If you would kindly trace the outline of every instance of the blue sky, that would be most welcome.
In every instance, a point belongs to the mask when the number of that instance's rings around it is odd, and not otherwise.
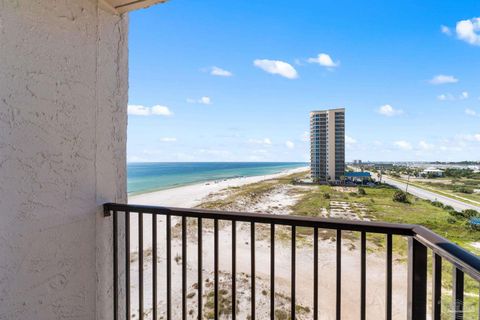
[[[399,161],[404,160],[480,160],[480,1],[429,0],[425,1],[289,1],[202,1],[172,0],[167,3],[131,13],[129,41],[129,98],[128,161],[308,161],[309,145],[306,139],[309,127],[309,111],[328,108],[346,107],[347,159]]]

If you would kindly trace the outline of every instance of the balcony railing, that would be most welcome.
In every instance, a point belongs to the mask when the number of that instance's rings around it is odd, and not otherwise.
[[[289,229],[290,255],[290,319],[296,319],[297,261],[297,232],[311,231],[313,242],[312,290],[313,302],[312,318],[316,320],[323,316],[319,303],[319,281],[319,230],[332,230],[335,235],[336,256],[335,261],[335,290],[330,294],[335,296],[335,319],[342,319],[342,233],[357,232],[360,240],[359,297],[360,319],[366,319],[367,301],[367,234],[384,234],[386,260],[385,271],[385,319],[392,319],[392,308],[396,302],[392,300],[393,250],[393,237],[399,236],[408,239],[408,270],[407,319],[426,319],[430,311],[431,319],[441,319],[442,295],[442,266],[446,262],[452,265],[452,318],[464,319],[464,291],[465,275],[469,276],[473,282],[480,285],[480,259],[474,255],[422,226],[293,216],[227,212],[204,210],[117,204],[109,203],[104,205],[105,216],[113,216],[113,246],[114,258],[113,273],[114,309],[115,319],[132,319],[132,295],[136,298],[135,304],[139,319],[144,319],[145,283],[144,273],[145,265],[145,235],[151,246],[151,283],[147,283],[151,289],[151,319],[160,319],[160,312],[165,320],[192,318],[191,310],[187,310],[187,285],[187,249],[187,220],[196,222],[197,252],[196,271],[197,319],[204,319],[205,291],[203,273],[204,248],[202,237],[205,232],[207,221],[213,232],[213,247],[208,248],[213,254],[213,319],[220,318],[219,262],[230,258],[231,276],[227,278],[231,283],[231,309],[228,313],[231,319],[237,319],[237,260],[246,258],[237,255],[237,223],[249,223],[250,297],[250,320],[256,320],[256,262],[255,229],[262,224],[270,234],[269,240],[270,270],[269,319],[276,319],[275,313],[276,285],[275,276],[276,270],[275,233],[278,226]],[[181,225],[181,257],[175,257],[175,261],[181,261],[181,297],[172,297],[172,219]],[[231,227],[231,246],[229,256],[219,252],[219,222],[227,222]],[[159,249],[158,240],[165,240],[161,247],[165,249],[166,261],[166,278],[159,282],[157,267]],[[132,287],[131,248],[132,240],[138,245],[138,274],[134,274],[139,286]],[[166,309],[160,311],[157,303],[159,289],[166,293]],[[428,271],[428,251],[432,251],[431,272],[431,294],[427,285]],[[161,230],[162,237],[158,236],[159,229],[157,221],[161,217],[166,229]],[[172,306],[174,298],[181,301],[180,312]],[[468,315],[473,319],[480,319],[480,309],[475,316]],[[135,233],[131,228],[132,217],[135,222]],[[476,292],[473,299],[480,299],[480,291]],[[147,230],[144,223],[146,216],[149,222]],[[165,285],[159,288],[160,282]]]

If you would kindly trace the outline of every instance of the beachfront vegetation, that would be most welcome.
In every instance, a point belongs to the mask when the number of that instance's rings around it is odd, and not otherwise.
[[[455,196],[470,200],[476,201],[480,202],[480,177],[476,178],[468,178],[464,177],[458,178],[452,178],[444,177],[446,178],[428,179],[416,179],[412,181],[414,185],[438,192],[442,194],[450,197]]]
[[[291,214],[307,216],[332,217],[329,213],[332,203],[340,202],[349,205],[349,209],[359,214],[359,219],[397,223],[414,224],[419,224],[424,226],[444,237],[472,251],[480,253],[471,243],[480,240],[480,232],[471,228],[468,218],[477,215],[473,212],[457,212],[450,207],[440,203],[424,200],[414,197],[387,185],[382,184],[373,187],[351,188],[334,187],[325,185],[300,188],[291,196],[297,195],[299,200],[290,208]],[[306,173],[298,173],[276,179],[264,181],[230,189],[229,194],[225,197],[203,203],[203,208],[228,210],[234,204],[259,202],[271,192],[283,185],[291,185],[299,178],[303,177]]]
[[[288,208],[291,214],[306,216],[340,218],[335,215],[335,211],[345,208],[357,215],[356,219],[364,220],[423,225],[442,236],[477,254],[480,252],[473,244],[480,240],[480,231],[475,229],[470,223],[470,218],[480,214],[474,211],[457,212],[451,207],[436,201],[427,201],[414,197],[387,185],[379,185],[371,187],[349,188],[326,186],[295,186],[294,182],[305,174],[296,174],[277,179],[269,180],[240,187],[231,188],[226,196],[216,198],[203,204],[204,208],[228,210],[248,210],[248,206],[265,201],[276,190],[280,188],[287,188],[290,196],[296,196],[297,202]],[[408,243],[404,237],[394,236],[393,248],[396,262],[407,262],[407,249]],[[367,238],[368,242],[367,250],[371,253],[382,252],[385,248],[385,235],[368,234]],[[311,245],[312,228],[297,228],[297,245]],[[345,232],[341,235],[350,250],[354,250],[358,244],[359,232]],[[334,241],[336,235],[334,230],[319,230],[319,238],[326,241]],[[445,289],[450,290],[452,281],[451,268],[445,266],[443,284]],[[289,229],[277,228],[277,240],[289,240],[291,235]],[[467,278],[465,284],[466,293],[478,292],[478,285]],[[467,296],[466,304],[476,303]],[[260,231],[256,237],[261,237]]]

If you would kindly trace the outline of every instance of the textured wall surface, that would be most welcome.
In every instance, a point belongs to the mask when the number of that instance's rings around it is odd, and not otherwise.
[[[102,217],[98,206],[105,201],[126,202],[125,161],[127,87],[127,19],[100,10],[96,0],[0,0],[0,319],[111,319],[111,220]]]

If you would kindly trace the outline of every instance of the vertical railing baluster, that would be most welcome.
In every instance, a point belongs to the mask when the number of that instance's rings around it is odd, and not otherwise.
[[[125,270],[125,279],[126,285],[125,289],[126,293],[126,319],[130,319],[131,314],[130,297],[130,212],[126,210],[125,215]]]
[[[392,234],[387,234],[386,255],[386,313],[385,317],[387,320],[391,320],[392,318],[392,257],[392,249],[393,245],[392,240]]]
[[[255,290],[255,238],[255,223],[251,221],[251,228],[250,233],[251,237],[250,241],[251,247],[251,316],[250,320],[255,320],[255,297],[256,299]]]
[[[186,320],[187,316],[187,304],[186,300],[187,290],[187,220],[185,216],[182,216],[182,320]]]
[[[166,253],[167,259],[166,263],[167,263],[166,267],[167,271],[166,280],[167,280],[166,284],[167,316],[166,314],[167,320],[171,320],[171,216],[167,214],[166,219]]]
[[[296,228],[293,224],[291,234],[291,319],[296,319],[296,264]]]
[[[453,300],[454,320],[463,320],[464,294],[464,273],[460,270],[454,266],[453,269],[453,276],[452,274],[453,282]]]
[[[218,294],[219,294],[218,290],[219,288],[218,273],[219,253],[218,226],[218,220],[214,218],[214,319],[217,320],[219,315]]]
[[[157,253],[157,215],[154,213],[152,213],[152,309],[153,319],[158,320],[157,311],[157,300],[158,302],[157,293],[157,286],[158,282],[157,275],[157,262],[158,258]]]
[[[362,230],[361,235],[361,243],[360,247],[361,253],[361,286],[360,290],[361,294],[360,307],[360,318],[361,320],[365,320],[366,318],[366,232]]]
[[[313,309],[314,315],[313,313],[314,320],[318,320],[318,228],[314,228],[313,246],[314,250],[313,260],[314,266],[314,282],[313,287],[314,285],[313,304]]]
[[[117,213],[115,210],[113,213],[113,228],[112,232],[113,240],[113,290],[114,316],[114,320],[118,320],[118,230]]]
[[[275,224],[272,223],[270,226],[270,281],[270,318],[271,320],[275,320]]]
[[[432,265],[433,269],[432,274],[432,293],[433,297],[432,302],[432,320],[441,320],[441,292],[442,282],[441,284],[442,278],[442,258],[437,254],[433,252],[433,257]]]
[[[142,212],[138,212],[138,238],[139,250],[138,255],[139,253],[139,271],[138,269],[139,275],[139,320],[143,320],[144,300],[143,295],[144,291],[143,270],[143,214]]]
[[[342,263],[341,254],[341,250],[342,242],[341,235],[342,231],[339,229],[337,229],[336,234],[336,318],[337,320],[341,320],[341,261]]]
[[[202,264],[203,260],[203,237],[202,218],[198,218],[198,226],[197,224],[198,230],[197,229],[198,236],[198,242],[197,247],[198,251],[197,255],[198,271],[197,269],[198,275],[198,320],[202,320],[202,310],[203,304],[202,299],[203,289],[202,291],[203,283],[203,276],[202,278],[203,266]]]
[[[425,320],[427,311],[426,307],[427,297],[427,248],[417,240],[411,237],[409,239],[408,283],[409,281],[408,294],[408,320]]]
[[[232,263],[232,315],[232,320],[236,320],[236,267],[236,221],[233,220],[232,223]]]

